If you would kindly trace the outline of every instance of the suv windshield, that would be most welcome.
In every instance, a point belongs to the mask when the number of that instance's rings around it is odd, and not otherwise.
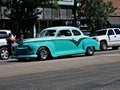
[[[102,30],[100,31],[96,31],[94,35],[92,36],[95,36],[106,35],[107,30]]]

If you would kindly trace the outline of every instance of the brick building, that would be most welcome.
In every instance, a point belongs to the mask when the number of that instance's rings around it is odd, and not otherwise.
[[[114,6],[118,8],[117,9],[113,15],[118,16],[120,16],[120,0],[104,0],[107,2],[108,1],[112,1]]]
[[[110,14],[109,21],[112,25],[114,27],[120,27],[120,0],[104,0],[107,1],[112,1],[114,6],[118,8],[117,9],[111,16]]]

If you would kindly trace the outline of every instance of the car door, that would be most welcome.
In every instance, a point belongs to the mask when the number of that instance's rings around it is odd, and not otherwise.
[[[83,39],[87,38],[85,37],[87,36],[83,35],[83,33],[78,30],[74,29],[73,31],[72,29],[73,36],[74,36],[72,40],[75,44],[77,49],[76,51],[79,53],[83,53],[84,52],[82,48],[82,43],[81,43]]]
[[[73,37],[71,31],[69,30],[61,30],[59,31],[58,32],[58,33],[56,37],[56,40],[54,40],[55,51],[57,55],[57,56],[64,55],[74,54],[75,53],[77,48],[76,49],[76,45],[72,42]]]
[[[113,45],[115,45],[117,40],[116,38],[116,34],[114,33],[113,29],[109,29],[107,33],[108,37],[108,41],[110,46]]]
[[[0,33],[0,46],[7,45],[7,37],[8,37],[6,32],[2,31]]]
[[[116,36],[116,44],[119,45],[120,45],[120,29],[116,28],[114,29]]]

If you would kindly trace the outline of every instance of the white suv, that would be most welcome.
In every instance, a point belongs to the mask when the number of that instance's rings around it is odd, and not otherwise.
[[[8,34],[12,31],[8,30],[0,30],[0,61],[1,59],[4,60],[10,59],[9,58],[11,54],[11,48],[8,44],[7,42]]]
[[[108,47],[112,47],[112,49],[117,50],[119,48],[120,44],[120,29],[118,28],[106,28],[108,29],[97,30],[93,36],[93,39],[96,39],[100,44],[100,49],[103,50],[107,50]]]

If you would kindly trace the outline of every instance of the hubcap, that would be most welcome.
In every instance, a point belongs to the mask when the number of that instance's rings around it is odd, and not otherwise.
[[[8,59],[9,57],[9,52],[6,50],[2,50],[1,53],[1,58],[4,59]]]
[[[92,55],[94,50],[93,49],[91,46],[88,50],[89,54]]]
[[[106,44],[103,44],[103,49],[106,50],[107,48]]]
[[[48,55],[47,51],[45,50],[41,50],[41,51],[40,55],[42,59],[47,59]]]

